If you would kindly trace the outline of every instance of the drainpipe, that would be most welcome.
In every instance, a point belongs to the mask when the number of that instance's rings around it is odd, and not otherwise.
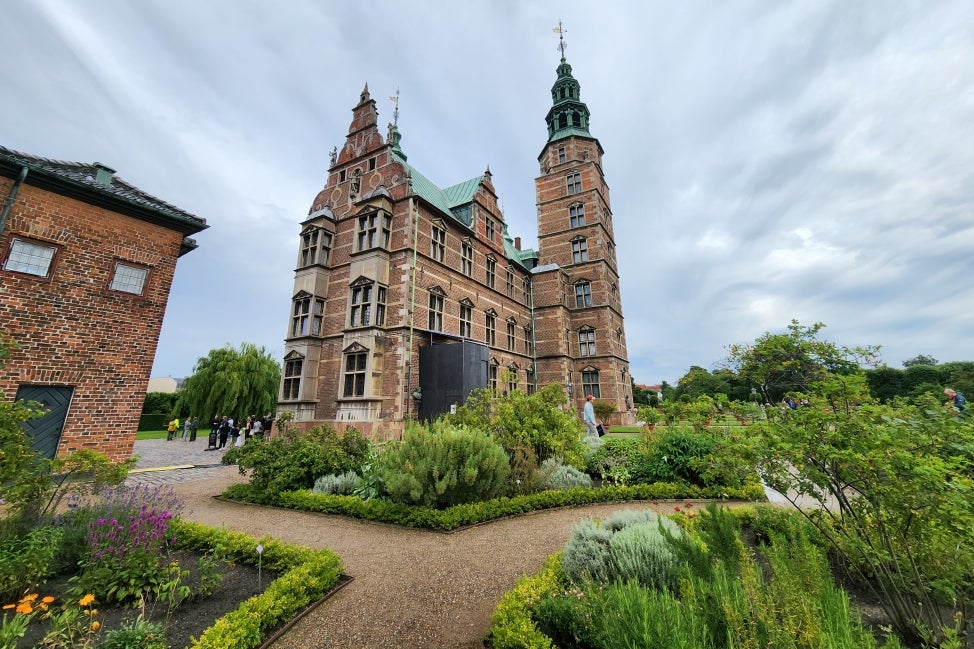
[[[413,244],[413,256],[411,272],[410,300],[408,313],[409,321],[409,333],[406,363],[407,370],[405,415],[408,417],[411,407],[412,400],[411,381],[412,360],[413,356],[414,320],[416,277],[419,215],[414,205],[414,199],[410,196],[409,203],[409,213],[414,219]]]
[[[19,176],[13,185],[3,207],[2,214],[0,214],[0,235],[4,231],[7,220],[20,188],[28,174],[28,167],[23,165]]]

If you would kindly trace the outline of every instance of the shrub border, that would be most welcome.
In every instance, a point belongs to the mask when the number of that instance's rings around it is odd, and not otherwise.
[[[325,549],[318,550],[285,543],[269,537],[255,538],[243,533],[227,529],[210,527],[194,522],[177,519],[170,522],[170,532],[175,538],[175,547],[204,552],[215,551],[222,558],[252,565],[257,565],[257,544],[263,547],[261,562],[264,567],[279,574],[262,593],[254,596],[241,603],[240,607],[220,618],[190,645],[191,649],[224,649],[229,646],[238,649],[255,649],[262,646],[269,632],[299,615],[310,606],[323,599],[338,585],[343,576],[341,558],[331,550]]]
[[[625,486],[552,490],[512,497],[501,497],[486,501],[458,505],[440,510],[422,506],[402,505],[380,500],[366,500],[353,496],[316,494],[309,490],[288,491],[272,496],[259,493],[249,484],[231,485],[222,496],[227,499],[312,512],[347,516],[354,518],[409,527],[448,532],[510,516],[536,511],[561,507],[615,502],[702,499],[709,500],[766,501],[764,489],[760,484],[750,484],[737,488],[723,486],[713,487],[701,487],[670,483],[656,483]]]

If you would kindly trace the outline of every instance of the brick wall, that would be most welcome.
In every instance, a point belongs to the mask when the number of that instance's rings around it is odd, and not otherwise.
[[[21,384],[69,386],[75,390],[57,451],[58,455],[81,449],[98,450],[116,461],[130,457],[183,234],[25,184],[21,187],[4,232],[0,236],[0,262],[7,257],[12,236],[22,236],[59,247],[50,278],[0,271],[0,322],[17,343],[5,368],[0,369],[0,389],[6,399],[13,399]],[[143,296],[108,290],[116,260],[150,268]],[[7,196],[13,182],[0,177],[0,195]]]

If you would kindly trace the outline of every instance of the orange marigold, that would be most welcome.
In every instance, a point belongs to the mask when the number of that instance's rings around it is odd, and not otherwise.
[[[33,607],[29,601],[21,601],[16,607],[16,612],[25,615],[33,613]]]
[[[101,625],[99,621],[93,621],[90,626],[91,631],[96,632],[98,631]]]
[[[94,594],[88,593],[82,597],[79,601],[79,606],[87,606],[93,603],[95,600]]]

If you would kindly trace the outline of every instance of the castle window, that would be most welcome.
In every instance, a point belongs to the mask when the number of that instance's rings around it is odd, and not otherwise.
[[[347,170],[344,169],[339,172],[339,182],[344,182],[347,178]]]
[[[472,275],[473,269],[474,250],[472,245],[468,242],[464,241],[461,246],[461,272],[468,277]]]
[[[558,163],[565,163],[567,160],[566,151],[565,147],[560,147],[557,149]]]
[[[430,253],[431,258],[442,263],[444,261],[446,233],[445,230],[434,225],[431,230]]]
[[[443,319],[444,295],[434,292],[430,292],[429,299],[429,306],[428,329],[435,331],[443,331]]]
[[[343,397],[363,397],[365,393],[366,370],[368,357],[368,351],[357,351],[355,352],[346,354],[345,359],[344,382]]]
[[[575,283],[575,300],[577,308],[589,307],[592,306],[591,284],[586,281]]]
[[[359,217],[358,224],[357,251],[362,251],[369,250],[377,247],[388,248],[390,242],[391,220],[390,216],[383,214],[373,213]]]
[[[467,300],[463,300],[459,306],[459,314],[460,326],[459,335],[467,338],[471,337],[472,325],[472,304]]]
[[[485,262],[486,272],[486,283],[489,288],[493,289],[495,285],[496,271],[496,260],[491,256],[487,257]]]
[[[512,392],[518,388],[518,369],[517,365],[512,363],[508,368],[508,392]]]
[[[533,356],[532,351],[532,330],[530,326],[524,326],[524,353],[529,356]]]
[[[303,293],[293,302],[291,337],[296,337],[312,335],[319,336],[321,332],[322,319],[324,308],[324,301]]]
[[[375,157],[373,157],[369,159],[368,164],[368,170],[371,171],[375,170],[377,162]]]
[[[350,287],[350,296],[349,327],[353,327],[377,326],[384,325],[387,289],[382,286],[376,286],[373,282],[366,280],[359,280]]]
[[[591,394],[596,398],[600,398],[599,374],[598,370],[592,369],[582,370],[582,382],[583,394],[587,395]]]
[[[494,241],[496,229],[496,224],[493,218],[485,215],[485,236],[487,241],[492,242]]]
[[[496,359],[492,359],[488,365],[488,387],[496,393],[498,386],[498,363]]]
[[[303,363],[303,359],[298,358],[296,359],[286,360],[284,364],[282,398],[284,400],[293,400],[299,398],[300,380]]]
[[[588,261],[587,240],[584,238],[579,237],[571,242],[572,250],[572,263],[579,263]]]
[[[596,355],[595,338],[595,331],[591,328],[581,329],[578,333],[579,347],[579,355],[583,357]]]
[[[510,352],[515,350],[516,338],[515,334],[516,330],[516,322],[513,318],[509,318],[507,322],[507,348]]]
[[[324,265],[327,264],[330,251],[332,237],[329,233],[317,228],[313,228],[306,231],[302,235],[302,242],[300,266],[304,267],[316,264]]]
[[[138,295],[143,294],[149,270],[144,267],[139,267],[118,262],[116,262],[112,279],[108,289]]]
[[[576,204],[569,207],[570,217],[570,228],[577,228],[586,225],[585,216],[584,204]]]
[[[15,237],[11,241],[9,253],[3,265],[4,270],[28,274],[47,278],[58,250],[56,246],[40,244]]]
[[[485,317],[486,341],[489,346],[494,346],[496,343],[496,315],[490,310]]]
[[[515,278],[513,269],[509,267],[506,272],[506,290],[507,296],[513,298],[514,296],[514,278]]]
[[[567,193],[570,195],[578,194],[582,191],[580,174],[576,172],[568,175],[566,178],[567,184]]]
[[[526,276],[522,278],[522,294],[523,292],[522,302],[527,303],[529,299],[531,285],[530,284],[530,279]]]

